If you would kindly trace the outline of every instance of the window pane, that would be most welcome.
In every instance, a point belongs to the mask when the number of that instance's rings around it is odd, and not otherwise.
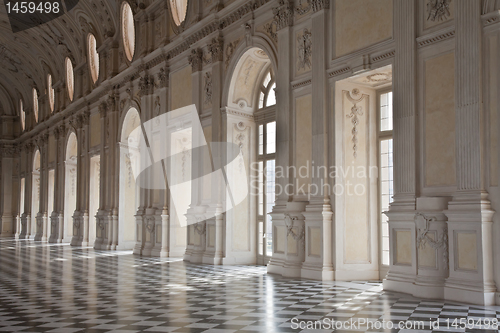
[[[264,186],[263,167],[263,163],[261,160],[259,163],[259,171],[258,179],[259,183],[258,188],[259,188],[258,193],[258,215],[260,216],[264,215]]]
[[[393,129],[393,121],[392,98],[392,92],[387,92],[389,93],[382,94],[380,97],[380,112],[381,128],[380,126],[381,131],[389,131]]]
[[[260,221],[258,223],[258,254],[261,255],[263,254],[263,244],[264,238],[263,223],[264,222]]]
[[[389,205],[393,200],[393,162],[392,139],[388,139],[380,142],[380,206],[381,212],[388,211]],[[386,215],[382,213],[381,218],[381,228],[382,262],[383,265],[389,265],[389,230],[388,219]]]
[[[261,155],[265,152],[262,150],[264,149],[264,145],[263,141],[264,137],[263,129],[263,125],[259,125],[259,143],[258,147],[259,155]]]
[[[268,214],[271,212],[275,202],[275,160],[267,160],[266,163],[266,215],[267,213],[266,220],[266,231],[267,245],[266,247],[267,255],[270,256],[272,255],[272,223],[271,216]]]
[[[264,96],[265,96],[263,92],[260,92],[259,101],[259,109],[260,109],[264,107]]]
[[[266,154],[276,153],[276,122],[271,122],[266,125],[267,136],[266,137],[267,141],[266,152]]]
[[[267,102],[266,101],[266,106],[271,106],[276,104],[276,95],[275,91],[276,85],[275,82],[270,89],[268,93]]]
[[[271,81],[271,76],[269,71],[265,78],[263,82],[263,86],[266,87],[267,87],[270,81]]]

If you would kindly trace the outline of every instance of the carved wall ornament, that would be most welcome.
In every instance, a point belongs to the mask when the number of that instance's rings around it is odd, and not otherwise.
[[[199,234],[200,235],[205,235],[206,233],[206,223],[204,220],[203,222],[199,222],[195,224],[194,225],[195,232]]]
[[[198,48],[192,50],[190,55],[188,57],[188,61],[192,67],[192,71],[194,72],[201,71],[202,69],[203,53],[202,49]]]
[[[158,96],[156,96],[154,104],[154,109],[153,116],[156,118],[159,116],[161,112],[160,97]],[[158,124],[160,120],[158,119],[155,120],[157,121],[157,125]]]
[[[236,39],[228,44],[226,47],[226,49],[225,53],[226,59],[225,63],[226,67],[226,69],[229,64],[229,62],[236,48],[240,41],[240,39]]]
[[[427,3],[427,9],[428,15],[427,20],[436,21],[442,21],[447,19],[451,15],[450,10],[450,6],[451,0],[428,0]]]
[[[206,72],[204,78],[204,95],[205,93],[204,100],[204,105],[209,106],[212,104],[212,88],[213,84],[212,80],[212,76],[210,72]]]
[[[297,37],[298,55],[298,69],[310,69],[312,65],[311,61],[312,49],[312,33],[308,29],[304,29],[303,33]]]
[[[141,97],[149,95],[153,93],[154,89],[154,77],[153,75],[145,74],[144,76],[140,78],[139,83],[139,92]]]
[[[152,216],[148,216],[150,217],[146,217],[146,228],[151,235],[155,234],[154,233],[155,229],[155,218]],[[152,235],[151,239],[155,239],[154,238]]]
[[[223,38],[220,37],[212,39],[212,42],[208,45],[208,49],[211,56],[211,61],[213,62],[218,61],[222,61],[223,59],[223,47],[224,43]]]
[[[294,15],[293,4],[287,0],[279,0],[278,2],[280,6],[276,8],[273,8],[274,20],[276,24],[277,30],[280,30],[286,27],[293,25],[293,19]]]
[[[168,68],[166,68],[162,67],[159,72],[158,75],[158,87],[163,88],[165,88],[169,86],[169,72]]]
[[[273,21],[265,24],[264,24],[263,28],[267,35],[276,43],[278,42],[278,37],[276,29],[276,23]]]
[[[351,110],[350,114],[346,115],[346,117],[351,119],[351,124],[352,122],[353,127],[351,131],[352,135],[353,151],[353,155],[355,159],[357,157],[357,153],[358,145],[357,147],[358,139],[357,137],[358,131],[357,127],[359,123],[359,116],[363,116],[363,112],[362,107],[356,105],[364,99],[365,95],[362,95],[359,90],[355,88],[351,93],[347,92],[346,95],[349,100],[354,104]]]
[[[417,248],[424,249],[428,243],[435,250],[439,249],[443,249],[443,262],[448,269],[449,261],[448,234],[448,231],[446,226],[442,228],[440,235],[436,240],[431,238],[427,235],[429,231],[429,223],[433,221],[437,221],[435,217],[429,217],[419,212],[417,212],[414,217],[414,221],[416,226],[417,232],[417,240],[416,242]]]

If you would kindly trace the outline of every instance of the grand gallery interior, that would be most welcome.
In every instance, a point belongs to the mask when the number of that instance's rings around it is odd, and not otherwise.
[[[269,332],[334,331],[403,332],[412,331],[497,332],[500,318],[500,141],[500,0],[82,0],[72,5],[62,2],[64,12],[51,21],[15,32],[8,15],[7,0],[0,8],[0,332]]]

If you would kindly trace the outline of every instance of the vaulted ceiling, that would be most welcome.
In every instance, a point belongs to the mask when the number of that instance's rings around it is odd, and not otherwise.
[[[9,115],[17,115],[18,111],[19,99],[23,98],[24,110],[32,109],[32,90],[34,86],[42,98],[47,92],[47,74],[51,74],[53,78],[53,87],[63,85],[65,74],[64,61],[67,56],[71,59],[75,68],[86,62],[86,37],[90,31],[97,39],[98,48],[107,38],[113,38],[118,30],[120,0],[80,0],[76,6],[67,13],[49,22],[36,27],[15,33],[13,34],[9,21],[4,0],[0,0],[0,114]]]

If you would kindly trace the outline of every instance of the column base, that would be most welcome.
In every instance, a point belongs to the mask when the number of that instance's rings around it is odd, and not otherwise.
[[[444,291],[444,299],[465,303],[476,304],[486,306],[496,305],[496,290],[494,286],[489,286],[485,287],[484,285],[475,283],[474,281],[466,281],[455,279],[448,279],[445,284]]]

